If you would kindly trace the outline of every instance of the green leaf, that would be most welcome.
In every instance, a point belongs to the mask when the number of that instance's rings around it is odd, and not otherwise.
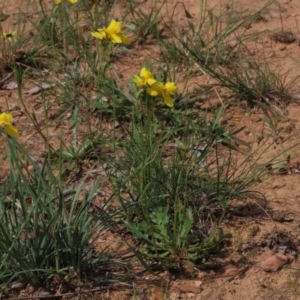
[[[70,171],[76,168],[77,166],[76,162],[74,160],[72,163],[67,165],[67,169]]]
[[[192,22],[188,21],[187,20],[188,24],[188,25],[192,32],[193,35],[195,32],[194,24]]]

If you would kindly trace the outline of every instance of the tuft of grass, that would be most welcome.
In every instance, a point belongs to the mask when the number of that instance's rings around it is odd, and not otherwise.
[[[86,189],[84,178],[76,188],[64,186],[59,175],[55,177],[47,159],[40,165],[35,164],[20,144],[12,139],[7,139],[8,145],[8,157],[10,164],[10,173],[6,183],[9,187],[10,193],[2,192],[0,196],[0,248],[1,252],[0,277],[1,289],[7,287],[11,282],[16,280],[36,286],[42,285],[58,277],[61,283],[69,282],[67,278],[75,280],[79,283],[102,267],[110,265],[113,261],[106,252],[96,253],[92,241],[107,229],[102,226],[97,226],[88,211],[90,205],[100,181],[96,180],[90,189]],[[29,162],[32,167],[29,171],[27,166]]]
[[[188,26],[185,32],[177,33],[165,24],[173,34],[174,40],[170,43],[161,41],[161,46],[163,50],[164,59],[169,63],[182,62],[188,67],[188,74],[193,74],[197,73],[204,74],[209,78],[214,79],[217,83],[204,87],[211,89],[217,86],[227,89],[231,91],[235,99],[240,101],[245,100],[250,107],[257,105],[272,108],[271,105],[281,106],[283,102],[292,101],[290,91],[298,81],[297,77],[288,82],[285,79],[285,74],[279,74],[275,71],[271,70],[266,62],[262,65],[252,56],[247,57],[248,50],[245,41],[252,37],[244,33],[246,27],[253,21],[268,7],[275,2],[271,1],[255,13],[245,18],[240,18],[236,21],[236,14],[227,10],[216,16],[213,10],[203,10],[199,23],[195,25],[193,22],[187,19]],[[183,65],[179,66],[177,63],[176,68],[182,69]],[[202,4],[205,8],[207,4],[205,0]],[[234,23],[231,18],[235,18]],[[241,51],[245,55],[240,55]],[[230,42],[231,46],[227,47]]]
[[[128,4],[129,9],[129,13],[132,19],[131,27],[135,34],[135,38],[134,42],[138,44],[144,44],[153,42],[153,40],[160,39],[162,34],[162,29],[159,29],[159,25],[161,21],[160,13],[165,4],[164,0],[160,5],[155,1],[154,5],[151,7],[149,12],[144,12],[139,3],[135,4],[133,1],[129,1]],[[150,36],[151,41],[148,40]]]
[[[140,93],[138,100],[144,114],[133,113],[130,128],[124,125],[127,132],[126,138],[121,142],[122,154],[111,163],[110,181],[114,192],[114,197],[119,201],[120,207],[116,211],[117,219],[133,237],[136,244],[134,251],[136,255],[145,265],[170,270],[176,269],[182,271],[186,261],[190,261],[199,265],[204,265],[209,253],[217,252],[223,241],[231,237],[230,233],[223,233],[219,227],[226,213],[228,202],[232,199],[243,199],[248,188],[257,181],[245,160],[241,167],[246,172],[242,173],[234,171],[234,156],[231,150],[226,152],[223,145],[239,148],[234,136],[218,123],[224,110],[220,110],[213,122],[208,122],[205,115],[191,120],[182,113],[179,118],[184,125],[180,128],[172,121],[167,125],[154,108],[159,105],[145,93]],[[267,170],[262,168],[256,171],[258,176],[262,177]]]

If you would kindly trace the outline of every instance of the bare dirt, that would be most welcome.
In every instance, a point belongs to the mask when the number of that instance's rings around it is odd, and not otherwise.
[[[254,187],[265,196],[265,202],[255,201],[244,204],[232,201],[230,211],[222,225],[222,231],[232,233],[233,237],[230,245],[223,250],[222,255],[214,258],[217,267],[212,270],[198,270],[190,265],[193,275],[189,278],[179,276],[171,279],[162,275],[162,281],[147,274],[138,281],[133,283],[133,289],[106,290],[105,293],[94,293],[95,299],[151,299],[155,300],[166,299],[216,299],[221,300],[238,299],[276,299],[285,300],[300,299],[300,262],[298,256],[300,252],[300,176],[300,151],[298,146],[300,139],[300,105],[296,102],[282,107],[286,118],[278,118],[277,125],[282,129],[276,137],[262,117],[262,112],[250,111],[243,106],[228,106],[222,121],[229,128],[245,127],[238,137],[251,144],[254,150],[260,146],[261,137],[269,139],[260,162],[268,161],[282,151],[288,149],[283,159],[289,154],[292,162],[287,163],[286,172],[281,173],[274,170],[268,179]],[[268,8],[246,29],[245,33],[263,32],[255,40],[251,40],[246,44],[252,55],[266,58],[270,66],[277,69],[288,81],[300,75],[299,61],[300,53],[299,39],[300,35],[298,24],[300,20],[300,2],[295,0],[279,0]],[[42,139],[35,132],[31,123],[19,101],[19,97],[16,89],[8,90],[3,88],[0,92],[0,110],[13,112],[16,126],[21,129],[19,140],[33,155],[40,156],[44,149]],[[150,39],[145,44],[134,44],[133,53],[115,63],[116,80],[125,85],[133,72],[138,73],[145,60],[158,55],[159,49]],[[268,1],[254,0],[236,0],[234,6],[237,14],[247,16],[259,10]],[[275,253],[283,253],[288,259],[288,263],[279,270],[272,272],[265,272],[261,267],[262,262]],[[43,127],[43,109],[40,94],[23,94],[24,104],[29,112],[35,111]],[[62,130],[64,134],[66,143],[70,142],[67,135],[70,130],[68,115],[61,119],[59,125],[50,127],[52,145],[56,147]],[[4,4],[3,11],[10,16],[3,24],[5,30],[15,30],[14,17],[20,10],[19,1]],[[188,0],[183,2],[193,18],[192,22],[197,23],[200,10],[199,1]],[[231,3],[225,0],[210,0],[207,8],[217,12]],[[186,27],[186,19],[179,5],[175,12],[174,22]],[[192,89],[197,83],[208,82],[212,79],[205,75],[191,79],[188,89]],[[216,93],[213,99],[204,100],[203,107],[217,106],[220,101]],[[5,160],[0,166],[0,181],[4,179],[9,169]],[[176,0],[169,0],[165,12],[171,13]],[[5,152],[4,138],[0,136],[1,161]],[[115,237],[107,235],[107,241],[99,241],[99,247],[105,246]],[[297,83],[293,92],[296,100],[300,92],[300,87]],[[122,6],[116,8],[116,16],[122,16],[123,10]],[[146,12],[150,8],[152,1],[147,1],[143,4]],[[33,86],[30,82],[25,82],[22,89],[27,90]],[[179,86],[184,87],[184,78],[179,78]],[[60,108],[53,108],[50,113],[54,114]],[[81,296],[85,299],[93,299],[89,296]],[[33,8],[31,18],[36,16]],[[277,143],[267,148],[276,139]],[[120,248],[118,243],[115,247]]]

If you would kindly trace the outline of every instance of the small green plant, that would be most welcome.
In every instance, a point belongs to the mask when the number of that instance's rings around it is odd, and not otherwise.
[[[87,275],[91,271],[97,269],[100,265],[109,264],[110,260],[105,253],[94,254],[93,245],[93,239],[101,233],[95,226],[93,219],[87,211],[99,183],[98,179],[90,189],[86,191],[83,180],[76,189],[63,186],[60,178],[53,175],[50,165],[45,160],[42,166],[38,167],[20,145],[14,139],[7,139],[8,145],[8,154],[10,165],[10,172],[7,182],[10,188],[10,192],[2,193],[0,197],[0,254],[1,259],[0,268],[0,282],[2,288],[14,280],[30,283],[34,285],[40,285],[56,276],[64,282],[69,275],[76,277],[79,282],[83,280],[83,274]],[[31,171],[27,171],[26,161],[34,166]]]
[[[201,264],[208,253],[218,251],[220,243],[231,236],[223,233],[218,227],[223,218],[226,211],[228,200],[235,198],[243,198],[242,194],[255,180],[249,171],[246,176],[236,174],[232,171],[231,154],[224,156],[221,144],[226,144],[237,147],[236,141],[233,135],[219,124],[222,113],[222,109],[218,114],[214,123],[207,122],[205,115],[186,122],[186,127],[179,130],[171,123],[166,126],[154,109],[161,104],[156,99],[157,95],[152,93],[157,82],[149,68],[143,68],[140,76],[135,75],[134,80],[141,89],[138,94],[137,103],[143,107],[142,117],[138,114],[133,113],[132,118],[131,129],[126,139],[122,143],[123,155],[117,159],[112,167],[115,171],[111,173],[111,179],[115,194],[122,208],[118,211],[119,219],[123,220],[123,224],[133,236],[140,247],[136,250],[137,256],[148,262],[154,260],[157,265],[165,269],[180,268],[186,260]],[[212,230],[203,220],[212,220],[216,223]],[[166,107],[172,115],[172,110]]]
[[[161,37],[162,31],[158,28],[161,21],[160,13],[162,9],[166,2],[159,4],[155,1],[154,5],[151,8],[150,12],[146,13],[141,9],[139,4],[136,4],[132,1],[128,1],[129,13],[132,18],[132,22],[131,27],[135,34],[135,42],[139,44],[145,44],[150,36],[153,40]]]
[[[202,10],[204,14],[197,25],[188,20],[188,30],[184,33],[176,33],[173,29],[169,28],[175,38],[171,43],[167,43],[161,42],[161,47],[166,50],[168,54],[174,55],[170,58],[164,55],[166,60],[174,63],[183,57],[190,67],[190,71],[203,73],[208,77],[215,79],[218,83],[210,85],[210,89],[216,86],[228,89],[233,92],[235,99],[246,101],[250,107],[257,105],[266,107],[272,104],[280,106],[282,101],[293,100],[289,93],[291,89],[299,79],[297,77],[287,83],[284,78],[285,74],[279,74],[270,68],[266,62],[263,66],[253,57],[245,55],[250,52],[248,51],[245,40],[252,38],[244,34],[243,27],[250,24],[254,20],[275,1],[270,1],[260,10],[246,18],[242,18],[234,22],[230,21],[233,16],[228,15],[228,11],[225,12],[226,18],[225,26],[222,14],[216,17],[211,10]],[[234,44],[228,49],[228,43],[230,42]],[[232,34],[236,35],[234,41],[232,41]],[[206,3],[204,0],[203,4],[205,7]]]
[[[297,83],[298,77],[289,82],[284,82],[284,74],[279,74],[269,68],[266,63],[262,68],[254,59],[248,60],[240,58],[230,62],[227,72],[215,72],[215,78],[219,80],[222,87],[226,87],[233,92],[237,100],[245,100],[251,108],[255,105],[266,107],[272,105],[281,106],[282,101],[292,101],[292,98],[289,93],[290,89]]]

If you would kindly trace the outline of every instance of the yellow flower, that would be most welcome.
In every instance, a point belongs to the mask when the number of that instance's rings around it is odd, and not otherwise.
[[[162,93],[162,95],[164,99],[165,104],[170,107],[173,107],[174,105],[174,99],[170,96],[173,95],[177,92],[178,87],[176,86],[174,82],[167,82],[164,87],[164,89]]]
[[[8,41],[16,40],[16,35],[17,35],[16,31],[10,31],[6,33],[3,33],[3,38],[10,40]]]
[[[163,83],[157,81],[155,82],[149,87],[147,89],[148,94],[149,94],[154,97],[159,96],[161,96],[164,89],[164,87]]]
[[[125,35],[121,33],[122,26],[122,22],[118,22],[113,19],[107,28],[101,28],[94,32],[91,32],[91,35],[96,38],[102,40],[106,40],[111,41],[114,43],[118,43],[129,44],[130,42],[129,38]]]
[[[174,99],[170,96],[173,95],[177,92],[178,87],[176,86],[174,82],[168,82],[164,84],[160,82],[155,82],[152,86],[147,89],[147,92],[152,96],[162,96],[166,105],[170,107],[173,107],[174,105]]]
[[[12,114],[8,113],[4,113],[0,114],[0,126],[4,127],[4,128],[7,133],[8,134],[13,137],[17,137],[18,135],[18,130],[12,125],[13,119],[13,118]]]
[[[137,86],[141,88],[145,88],[148,86],[152,86],[156,81],[153,77],[152,72],[144,67],[143,67],[140,72],[140,75],[133,75],[133,80],[136,84]]]

